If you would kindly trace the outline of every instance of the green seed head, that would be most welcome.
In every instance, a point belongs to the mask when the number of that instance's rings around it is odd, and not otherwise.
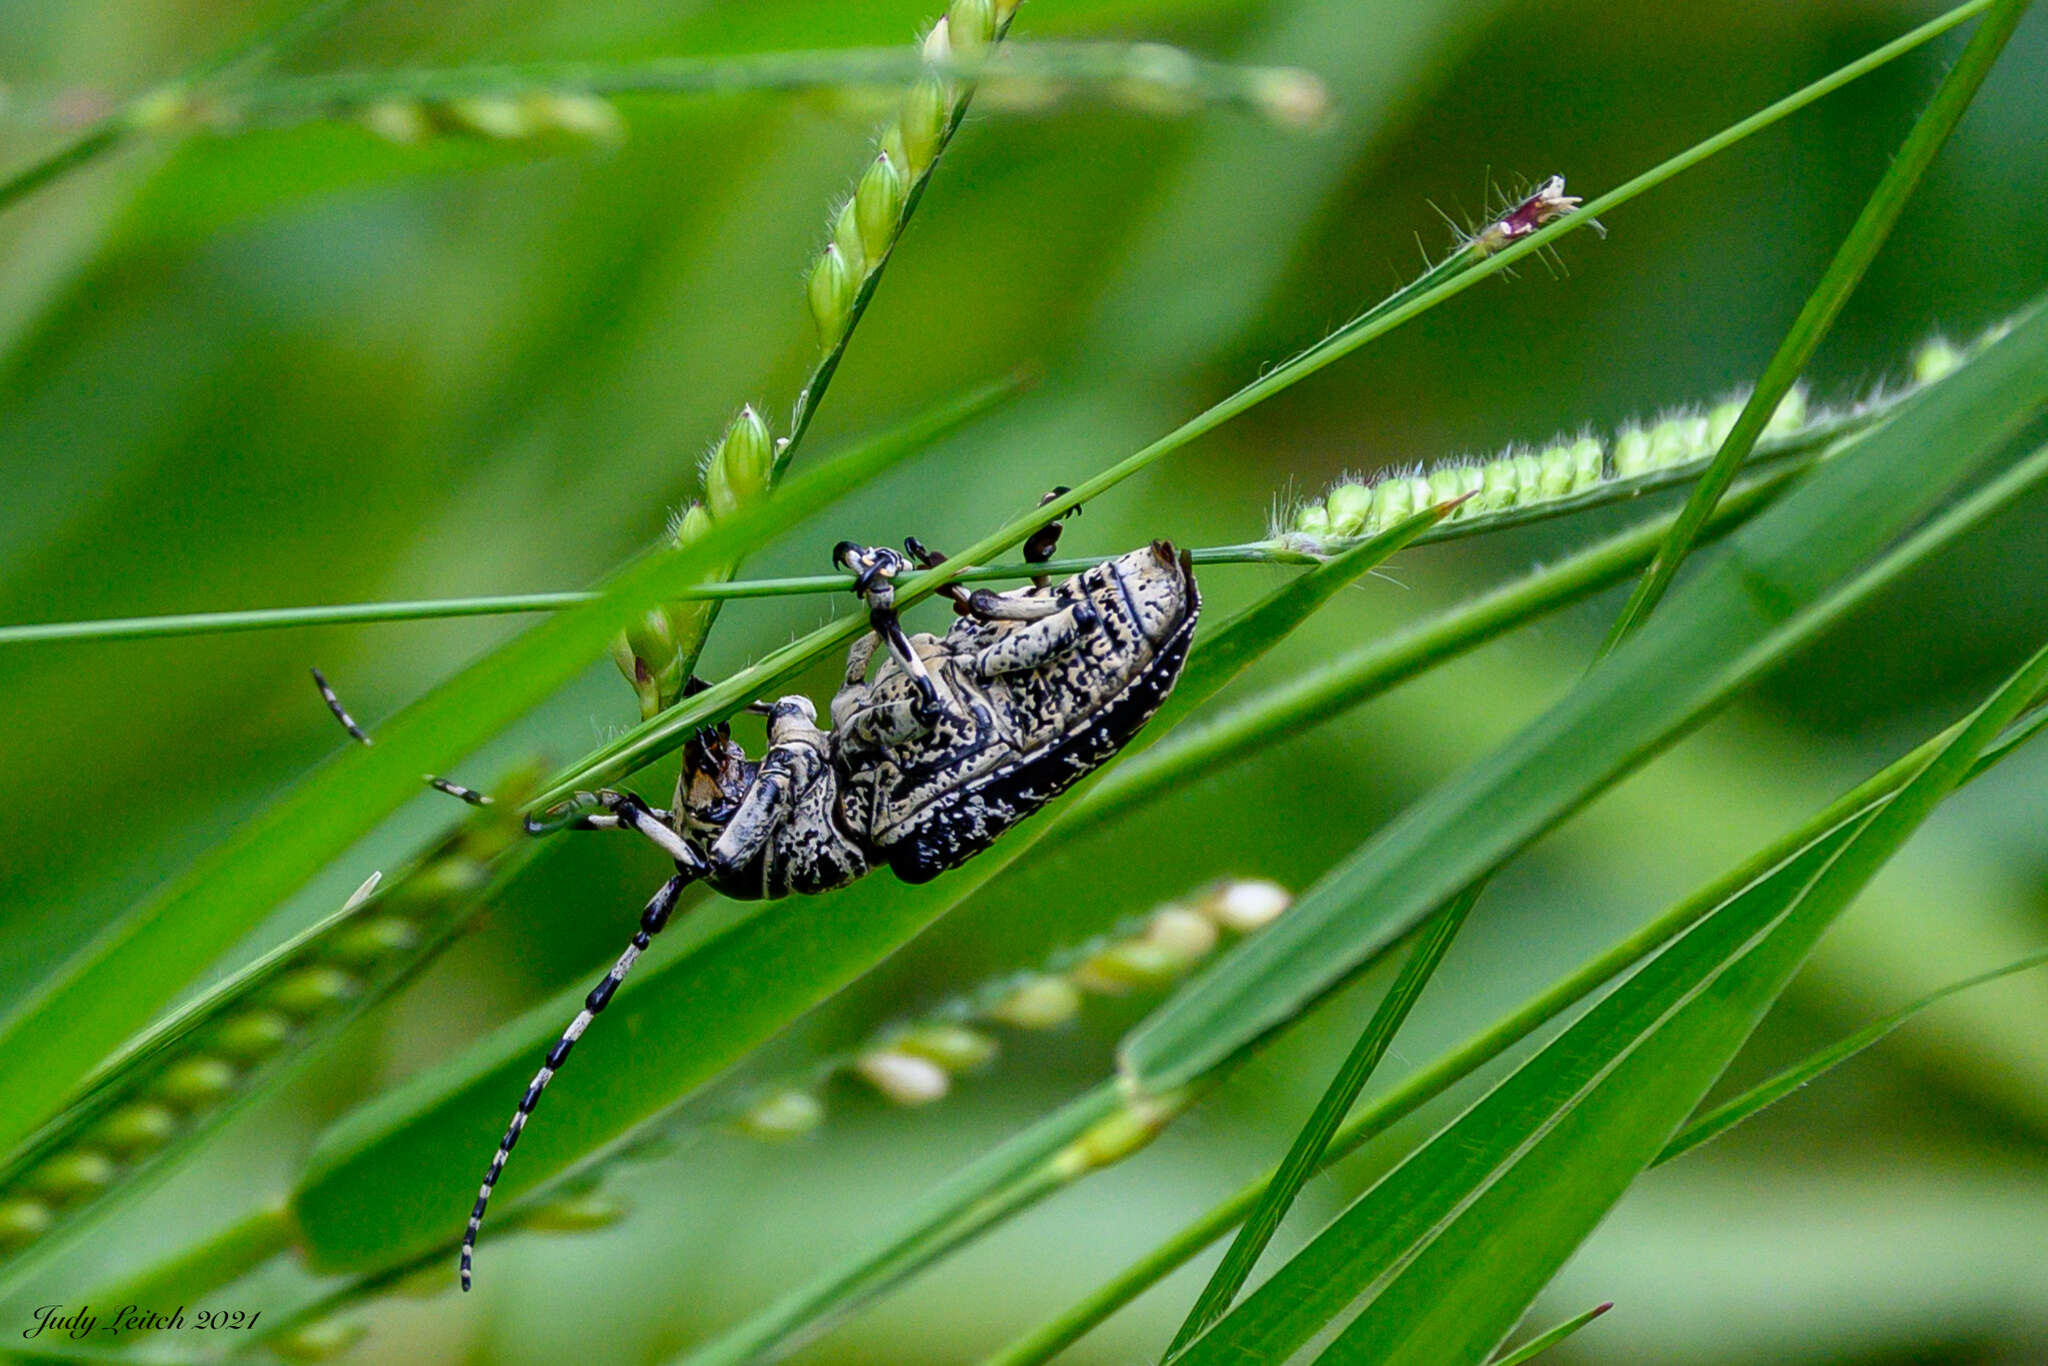
[[[1911,364],[1913,380],[1916,384],[1927,385],[1939,381],[1960,366],[1965,358],[1963,352],[1945,338],[1937,337],[1923,344],[1913,356]]]
[[[412,922],[399,916],[381,915],[368,918],[337,933],[330,947],[331,955],[350,966],[364,967],[413,947],[420,940],[420,932]],[[461,864],[469,865],[469,860],[459,860]]]
[[[852,273],[857,277],[864,277],[868,271],[869,262],[858,224],[856,199],[851,197],[842,204],[833,221],[833,242]]]
[[[1386,529],[1410,516],[1416,509],[1412,494],[1412,482],[1406,479],[1397,478],[1385,480],[1374,488],[1374,511],[1376,515],[1376,529]]]
[[[339,968],[325,965],[313,965],[293,971],[282,978],[264,993],[265,1002],[293,1017],[302,1018],[316,1014],[348,1000],[358,992],[359,984],[354,977]]]
[[[950,100],[938,78],[926,76],[918,79],[906,95],[899,119],[899,130],[906,157],[905,165],[912,177],[920,176],[929,168],[936,156],[951,112]]]
[[[838,341],[848,324],[858,287],[858,277],[835,244],[828,245],[813,270],[808,285],[809,304],[823,345],[830,346]]]
[[[597,141],[613,142],[623,138],[624,126],[616,107],[606,98],[579,92],[538,92],[525,98],[522,105],[535,126]]]
[[[30,1191],[59,1203],[75,1197],[100,1191],[112,1183],[120,1168],[105,1154],[92,1148],[79,1148],[55,1155],[28,1174],[24,1184]]]
[[[1196,908],[1224,929],[1243,934],[1262,928],[1287,910],[1292,903],[1292,896],[1285,888],[1271,881],[1252,879],[1237,879],[1220,884],[1198,902]]]
[[[234,1085],[237,1075],[235,1067],[223,1059],[206,1056],[193,1056],[181,1060],[167,1067],[150,1088],[150,1095],[182,1110],[190,1111],[217,1101]]]
[[[1168,905],[1153,914],[1144,930],[1144,942],[1162,950],[1186,967],[1193,966],[1214,950],[1220,937],[1215,924],[1199,912],[1179,905]]]
[[[1518,498],[1518,480],[1513,461],[1505,458],[1490,461],[1481,469],[1481,493],[1477,500],[1485,510],[1499,510],[1515,506]]]
[[[965,57],[979,56],[995,38],[997,18],[994,0],[951,0],[945,21],[950,42],[955,52]]]
[[[414,144],[425,141],[433,132],[432,123],[426,111],[417,101],[404,99],[389,99],[375,102],[363,108],[357,116],[360,123],[377,136],[393,143]]]
[[[1367,526],[1373,510],[1373,489],[1361,483],[1345,483],[1334,488],[1326,495],[1325,503],[1331,531],[1340,536],[1351,537],[1359,535]]]
[[[1614,446],[1613,459],[1616,477],[1624,479],[1638,476],[1650,470],[1650,437],[1641,427],[1631,426],[1619,432]]]
[[[897,164],[885,150],[871,164],[860,180],[854,199],[855,220],[864,258],[870,263],[879,262],[892,244],[899,225],[905,200],[905,182]]]
[[[1427,479],[1428,494],[1425,506],[1434,506],[1455,500],[1464,494],[1463,477],[1458,467],[1446,466],[1431,473]]]
[[[1803,385],[1794,385],[1780,402],[1766,425],[1763,435],[1770,437],[1782,437],[1795,433],[1807,424],[1809,413],[1807,392]]]
[[[713,525],[711,515],[702,503],[693,501],[689,506],[672,518],[669,529],[669,538],[672,545],[679,549],[695,543],[708,535]]]
[[[555,1233],[578,1233],[600,1230],[618,1224],[629,1212],[628,1206],[617,1197],[593,1190],[560,1198],[541,1205],[521,1221],[523,1227],[537,1231]]]
[[[985,1012],[988,1018],[1025,1030],[1045,1030],[1065,1024],[1077,1015],[1081,1001],[1079,989],[1065,977],[1051,974],[1035,974],[1025,979]]]
[[[1542,451],[1537,457],[1540,468],[1538,487],[1539,496],[1545,498],[1560,498],[1571,492],[1573,484],[1573,467],[1571,450],[1568,446],[1556,445]]]
[[[52,1210],[40,1201],[17,1197],[0,1203],[0,1250],[16,1248],[32,1241],[47,1231],[53,1222]]]
[[[1650,461],[1653,468],[1665,468],[1696,459],[1707,453],[1708,421],[1705,417],[1677,417],[1660,422],[1650,433]]]
[[[750,406],[744,406],[724,435],[708,466],[705,489],[713,518],[726,519],[766,497],[773,461],[773,441],[765,422]]]
[[[1745,399],[1731,398],[1720,403],[1710,410],[1707,416],[1707,439],[1714,449],[1718,450],[1732,431],[1745,404]]]
[[[499,97],[476,97],[451,100],[445,107],[450,117],[462,129],[496,140],[515,140],[525,138],[537,131],[535,121],[520,101]]]
[[[213,1050],[226,1056],[246,1062],[266,1056],[286,1041],[292,1029],[291,1021],[283,1014],[270,1010],[253,1010],[230,1016],[211,1032],[210,1043]]]
[[[1156,1097],[1132,1096],[1124,1108],[1098,1122],[1052,1159],[1056,1170],[1069,1180],[1113,1164],[1143,1149],[1163,1131],[1164,1127],[1186,1107],[1192,1097],[1182,1088]]]
[[[1542,497],[1542,466],[1533,454],[1521,454],[1513,457],[1517,489],[1518,502],[1524,504],[1536,502]]]
[[[944,1097],[950,1090],[951,1082],[949,1073],[930,1059],[887,1048],[864,1053],[854,1064],[854,1070],[886,1098],[897,1104],[915,1106],[932,1103]]]
[[[1181,974],[1186,964],[1174,953],[1146,940],[1134,940],[1111,945],[1085,960],[1072,974],[1074,982],[1084,990],[1103,995],[1122,996],[1136,989],[1152,989],[1169,984]]]
[[[1604,451],[1600,441],[1590,436],[1576,441],[1570,448],[1573,489],[1577,491],[1589,488],[1599,483],[1604,475]]]
[[[178,1124],[176,1115],[165,1106],[151,1102],[135,1102],[116,1109],[101,1122],[95,1132],[97,1142],[119,1156],[132,1157],[162,1146],[175,1134]]]
[[[1306,504],[1297,509],[1294,518],[1294,531],[1317,541],[1327,539],[1333,532],[1333,520],[1325,504],[1321,501]]]
[[[813,1132],[825,1118],[824,1106],[818,1098],[807,1091],[795,1088],[788,1088],[773,1093],[758,1101],[738,1117],[739,1128],[751,1137],[769,1141],[782,1141]]]
[[[898,1051],[926,1059],[954,1074],[979,1068],[993,1060],[998,1050],[997,1042],[974,1030],[951,1022],[935,1022],[915,1026],[890,1041],[890,1046]]]

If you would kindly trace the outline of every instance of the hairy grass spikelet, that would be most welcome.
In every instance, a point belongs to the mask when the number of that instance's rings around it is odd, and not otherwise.
[[[1607,444],[1590,434],[1557,438],[1535,451],[1514,447],[1482,460],[1455,459],[1423,472],[1399,468],[1371,477],[1345,476],[1318,498],[1297,504],[1275,526],[1273,538],[1287,549],[1314,554],[1333,553],[1349,542],[1375,535],[1426,508],[1462,497],[1466,499],[1450,516],[1459,521],[1611,493],[1618,496],[1706,464],[1725,441],[1747,397],[1737,393],[1704,410],[1681,411],[1622,426]],[[1938,338],[1914,351],[1908,385],[1874,392],[1861,401],[1830,408],[1815,408],[1804,386],[1794,385],[1774,411],[1757,446],[1756,458],[1803,448],[1852,422],[1874,420],[1914,392],[1947,376],[1995,338],[1994,328],[1966,347]]]

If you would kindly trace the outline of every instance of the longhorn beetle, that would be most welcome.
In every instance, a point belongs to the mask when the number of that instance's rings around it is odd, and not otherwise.
[[[841,888],[884,863],[904,882],[922,883],[962,863],[1119,751],[1155,713],[1180,675],[1201,604],[1189,557],[1160,540],[1055,584],[1045,575],[1010,593],[947,587],[959,617],[944,636],[905,633],[898,618],[893,579],[912,565],[929,569],[944,561],[912,538],[904,551],[841,542],[832,553],[868,610],[871,631],[852,646],[825,730],[810,699],[796,694],[748,708],[767,717],[767,751],[757,762],[732,740],[726,723],[700,729],[687,744],[671,810],[653,809],[631,792],[577,793],[565,814],[527,818],[529,831],[631,829],[658,846],[676,868],[646,905],[637,933],[550,1051],[521,1099],[485,1175],[466,1228],[460,1256],[461,1285],[470,1288],[474,1247],[494,1185],[547,1084],[670,917],[684,888],[698,881],[733,899],[762,899]],[[1025,560],[1036,565],[1051,559],[1062,527],[1055,521],[1025,543]],[[323,697],[356,737],[367,742],[321,679]]]

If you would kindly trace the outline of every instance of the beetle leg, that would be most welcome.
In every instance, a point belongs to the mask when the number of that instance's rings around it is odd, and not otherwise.
[[[1077,602],[1007,633],[974,655],[973,667],[978,676],[984,679],[1036,669],[1073,651],[1085,636],[1099,625],[1100,615],[1091,605]]]
[[[1024,543],[1022,553],[1026,563],[1041,564],[1052,559],[1063,531],[1063,522],[1056,520],[1034,532]],[[1067,486],[1056,486],[1040,498],[1038,506],[1042,506],[1072,491]],[[1033,586],[1042,589],[1050,587],[1050,576],[1037,575],[1033,577]],[[1066,516],[1078,515],[1081,509],[1077,506]]]
[[[902,555],[885,547],[862,547],[850,542],[840,542],[834,551],[834,560],[856,574],[855,591],[868,606],[871,628],[914,682],[921,697],[921,718],[928,726],[944,715],[944,706],[936,684],[921,657],[915,652],[902,628],[895,606],[893,575],[909,563]]]
[[[548,812],[526,817],[528,833],[543,834],[559,829],[582,830],[633,830],[651,841],[682,868],[701,866],[701,857],[674,829],[671,812],[652,808],[639,796],[607,789],[594,794],[578,793],[572,801],[595,803],[600,810],[563,819],[551,818]]]
[[[945,555],[931,550],[915,537],[906,537],[904,543],[905,551],[920,568],[930,570],[942,564],[948,559]],[[964,616],[970,614],[970,600],[968,592],[960,583],[949,583],[936,590],[953,603],[956,614]]]

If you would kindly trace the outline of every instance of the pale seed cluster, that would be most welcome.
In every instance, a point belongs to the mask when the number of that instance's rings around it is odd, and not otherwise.
[[[1342,479],[1321,497],[1298,505],[1272,533],[1279,544],[1313,554],[1329,554],[1356,540],[1376,535],[1427,508],[1462,499],[1447,520],[1464,521],[1496,513],[1569,500],[1710,462],[1742,410],[1746,397],[1738,394],[1704,411],[1682,411],[1625,427],[1606,440],[1591,434],[1560,438],[1539,448],[1512,448],[1492,458],[1448,460],[1432,467]],[[1803,445],[1815,434],[1853,419],[1877,417],[1913,392],[1946,376],[2003,332],[1996,328],[1966,346],[1935,338],[1914,352],[1906,386],[1875,392],[1856,403],[1837,408],[1815,407],[1803,387],[1795,387],[1778,406],[1756,446],[1755,457]]]
[[[207,1006],[181,1030],[175,1043],[108,1077],[89,1102],[59,1119],[44,1140],[0,1178],[0,1260],[76,1217],[116,1184],[132,1176],[336,1022],[337,1017],[402,977],[420,947],[441,938],[460,916],[474,909],[488,878],[488,863],[520,837],[510,804],[483,812],[380,895],[358,895],[345,910],[244,985]],[[527,774],[506,785],[509,792],[533,780]]]
[[[1291,905],[1291,895],[1275,883],[1259,880],[1231,880],[1160,908],[1080,945],[1059,951],[1043,967],[1005,976],[943,1004],[922,1019],[886,1027],[862,1047],[820,1063],[805,1082],[767,1089],[736,1118],[740,1131],[761,1139],[786,1139],[814,1130],[825,1118],[824,1087],[834,1076],[853,1076],[891,1103],[924,1106],[947,1096],[957,1077],[989,1065],[1001,1051],[993,1026],[1042,1032],[1074,1020],[1088,995],[1116,996],[1161,989],[1180,979],[1215,951],[1225,934],[1246,935],[1271,922]]]

